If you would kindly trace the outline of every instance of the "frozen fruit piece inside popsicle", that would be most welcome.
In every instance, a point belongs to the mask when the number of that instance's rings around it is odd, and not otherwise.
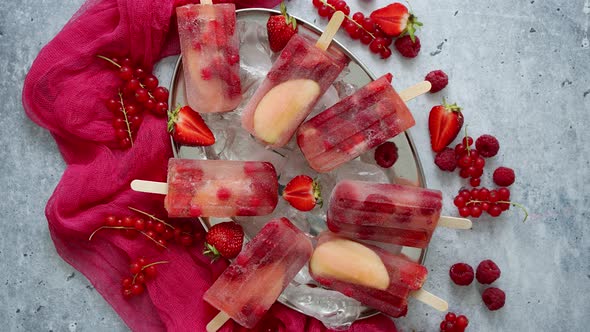
[[[358,243],[344,238],[329,232],[324,232],[319,236],[317,245],[309,264],[311,276],[322,285],[338,291],[363,303],[394,317],[404,316],[407,311],[407,299],[411,291],[420,289],[425,281],[427,274],[427,269],[421,265],[414,262],[402,254],[394,254],[377,247]]]
[[[350,238],[376,241],[408,246],[423,248],[427,247],[440,217],[442,206],[442,195],[440,191],[404,185],[345,180],[338,183],[333,190],[330,201],[327,214],[327,224],[331,231]]]
[[[310,112],[318,100],[326,91],[347,64],[347,59],[342,53],[331,48],[325,51],[317,47],[306,38],[300,35],[294,35],[283,50],[264,80],[246,106],[242,118],[242,124],[245,129],[264,143],[272,147],[279,147],[285,145],[293,135],[297,128]]]
[[[235,27],[236,23],[235,4],[226,3],[213,5],[209,4],[189,5],[177,7],[178,28],[183,59],[183,68],[188,104],[194,109],[202,113],[231,111],[237,107],[241,100],[241,86],[239,72],[239,39]]]
[[[278,188],[277,175],[273,165],[267,162],[211,160],[201,160],[179,159],[171,158],[168,164],[168,192],[164,203],[170,217],[218,217],[267,215],[273,211],[278,201]]]
[[[363,87],[352,95],[344,99],[301,125],[297,133],[297,142],[309,165],[318,172],[327,172],[334,169],[342,164],[359,156],[363,153],[410,128],[415,124],[415,120],[404,102],[391,85],[392,74],[387,74]]]
[[[233,263],[229,266],[204,295],[203,299],[219,310],[224,312],[241,325],[248,328],[254,327],[294,277],[310,258],[313,249],[310,239],[286,218],[278,218],[270,221],[246,246]]]

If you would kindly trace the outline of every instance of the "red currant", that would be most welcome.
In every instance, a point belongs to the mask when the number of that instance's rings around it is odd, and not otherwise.
[[[459,173],[459,176],[463,178],[467,178],[471,176],[470,175],[467,168],[462,168]]]
[[[484,211],[488,211],[488,210],[490,206],[491,205],[487,202],[482,202],[481,205],[482,210]]]
[[[465,155],[459,159],[458,164],[459,167],[464,169],[465,168],[469,167],[471,164],[471,159],[469,156]]]
[[[365,17],[361,23],[364,29],[371,33],[375,32],[375,24],[373,20],[369,17]]]
[[[150,238],[155,240],[157,235],[153,230],[148,230],[148,231],[144,233]]]
[[[495,203],[500,200],[499,196],[496,190],[491,190],[489,194],[488,199],[491,203]]]
[[[122,66],[126,66],[127,67],[132,68],[132,62],[130,58],[126,57],[121,60],[119,64]]]
[[[456,315],[452,312],[450,312],[445,315],[445,321],[450,322],[455,322],[456,318]]]
[[[144,291],[144,286],[140,284],[134,284],[131,288],[131,293],[134,295],[139,295],[143,293]]]
[[[502,212],[501,207],[496,204],[492,204],[487,211],[490,216],[495,217],[499,216],[501,213]]]
[[[363,22],[364,18],[364,14],[361,12],[357,12],[353,14],[352,19],[358,23],[361,24]]]
[[[152,112],[156,109],[157,103],[154,99],[150,98],[145,102],[143,104],[144,108],[149,111],[153,111]]]
[[[153,279],[157,274],[157,269],[155,265],[152,265],[147,267],[142,271],[147,279]]]
[[[132,279],[132,278],[127,277],[122,280],[122,287],[125,288],[129,288],[131,287],[133,282]]]
[[[373,40],[369,46],[370,51],[376,54],[380,53],[380,51],[383,47],[382,41],[379,40],[379,38],[377,38]]]
[[[474,187],[478,187],[481,183],[481,178],[477,177],[472,177],[470,180],[470,185]]]
[[[144,84],[146,89],[150,91],[151,91],[157,87],[159,83],[158,79],[153,75],[148,75],[143,81]]]
[[[465,145],[462,144],[462,143],[458,143],[455,148],[455,152],[456,156],[460,157],[466,154],[467,153]]]
[[[120,102],[117,100],[113,98],[106,100],[106,106],[108,110],[112,112],[116,112],[119,108],[120,106]]]
[[[481,216],[483,211],[482,211],[481,207],[476,205],[472,205],[470,208],[470,213],[472,217],[477,218]]]
[[[459,194],[461,196],[467,201],[471,199],[472,198],[471,195],[470,191],[466,189],[464,189],[460,191]]]
[[[160,234],[164,232],[166,228],[166,227],[163,223],[159,222],[157,222],[154,227],[154,230],[155,232]]]
[[[141,284],[145,284],[146,278],[143,272],[139,272],[135,277],[135,279],[136,283]]]
[[[138,78],[138,79],[142,79],[146,77],[147,75],[147,73],[143,68],[139,67],[137,68],[136,68],[134,72],[134,76]]]
[[[158,87],[154,90],[153,95],[156,101],[161,102],[166,102],[168,101],[169,93],[168,89],[167,89],[163,87]]]
[[[461,315],[459,316],[458,316],[455,322],[455,326],[460,329],[463,330],[467,327],[469,322],[465,315]]]
[[[337,11],[342,11],[345,15],[349,15],[350,13],[350,9],[346,3],[345,1],[340,0],[335,3],[334,6]]]
[[[328,17],[330,14],[331,8],[326,5],[321,5],[318,9],[318,13],[320,17]]]
[[[126,66],[122,66],[119,70],[119,77],[125,81],[132,79],[133,75],[133,71],[130,67]]]
[[[152,112],[158,116],[166,116],[168,109],[168,104],[165,102],[158,102],[154,111]]]
[[[390,57],[392,53],[391,49],[388,47],[383,47],[380,51],[380,55],[382,59],[386,59]]]
[[[131,91],[134,91],[140,88],[140,82],[137,78],[133,78],[126,82],[126,84],[125,87]]]
[[[131,139],[129,137],[125,137],[125,138],[119,140],[119,144],[121,148],[126,149],[131,147]]]
[[[131,288],[123,288],[122,290],[122,294],[125,299],[128,299],[132,297],[133,295],[132,290],[131,292]]]
[[[473,143],[473,138],[469,136],[462,138],[462,144],[466,146],[471,146]]]
[[[116,129],[127,129],[127,125],[124,119],[120,118],[115,118],[113,121],[113,127]]]
[[[499,198],[500,201],[509,201],[510,197],[510,191],[508,188],[502,187],[498,189],[497,190],[497,191]]]
[[[146,224],[145,226],[145,221],[141,218],[136,218],[134,224],[134,228],[140,231],[141,231],[145,230]]]
[[[172,231],[168,228],[167,227],[161,235],[164,240],[168,241],[174,238],[174,232]]]
[[[133,262],[130,266],[130,272],[134,275],[140,272],[141,272],[142,267],[139,263],[135,262]]]
[[[155,224],[155,223],[152,219],[148,219],[145,223],[146,223],[146,229],[149,231],[153,231]]]
[[[466,199],[462,196],[458,195],[460,196],[455,197],[454,201],[454,205],[459,208],[464,207],[466,203]]]
[[[115,226],[116,224],[117,218],[114,216],[110,215],[105,218],[105,224],[108,226]]]
[[[490,191],[486,188],[481,188],[479,191],[478,196],[477,195],[476,199],[483,201],[489,200],[488,199]]]
[[[180,237],[180,242],[182,246],[188,247],[192,245],[193,243],[193,237],[187,234],[185,234]]]
[[[459,213],[461,217],[469,217],[469,216],[471,212],[469,207],[465,206],[460,208],[459,209]]]
[[[362,43],[366,45],[370,44],[373,38],[372,38],[370,34],[363,30],[361,30],[361,34],[360,38],[361,42]]]
[[[473,163],[473,166],[477,167],[475,168],[483,169],[485,165],[485,159],[478,157],[478,159],[477,157]]]
[[[134,95],[137,102],[144,103],[150,98],[149,94],[147,90],[143,88],[140,88],[135,91],[135,95]]]
[[[323,2],[320,0],[314,0],[312,1],[314,6],[314,7],[318,8],[323,5]]]

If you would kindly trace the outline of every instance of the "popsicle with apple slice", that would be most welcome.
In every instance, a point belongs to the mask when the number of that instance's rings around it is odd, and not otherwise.
[[[440,311],[445,311],[449,308],[446,301],[422,289],[423,284],[426,280],[428,271],[425,267],[411,260],[403,254],[395,254],[375,246],[358,243],[327,231],[320,234],[317,245],[309,262],[309,269],[312,277],[323,286],[340,292],[382,312],[394,317],[406,316],[407,310],[408,298],[413,297],[427,304]]]
[[[326,29],[315,45],[308,38],[298,34],[293,35],[244,109],[242,116],[242,126],[264,144],[270,147],[281,147],[288,143],[299,125],[303,122],[319,99],[327,90],[348,63],[348,59],[345,55],[329,46],[332,39],[344,18],[344,13],[336,12],[331,19]]]

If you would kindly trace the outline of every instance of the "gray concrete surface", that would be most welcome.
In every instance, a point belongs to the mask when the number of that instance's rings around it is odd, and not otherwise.
[[[394,86],[405,87],[424,77],[429,70],[441,68],[449,74],[451,83],[443,93],[416,100],[410,104],[418,124],[411,131],[419,151],[430,187],[444,190],[446,214],[456,214],[450,200],[462,183],[456,174],[444,174],[435,167],[429,145],[427,126],[428,110],[444,96],[462,105],[471,133],[476,136],[489,132],[499,138],[502,147],[499,155],[490,162],[493,166],[505,165],[517,169],[517,182],[512,187],[513,199],[527,206],[531,215],[526,223],[521,223],[522,213],[514,209],[497,219],[481,218],[472,231],[461,232],[439,229],[432,241],[426,265],[431,273],[425,287],[448,300],[452,310],[468,315],[471,331],[587,331],[590,323],[590,227],[588,222],[590,199],[590,135],[587,127],[590,123],[590,47],[589,42],[590,0],[469,1],[465,0],[434,1],[416,0],[411,4],[425,26],[421,32],[422,52],[418,58],[408,61],[396,55],[386,62],[372,56],[366,48],[342,35],[336,36],[363,59],[377,75],[390,71],[396,76]],[[0,178],[4,191],[0,206],[0,263],[0,331],[122,331],[128,329],[86,279],[59,258],[50,239],[43,208],[63,173],[64,164],[49,133],[33,124],[24,114],[21,104],[21,91],[24,78],[37,53],[60,29],[81,4],[81,0],[10,1],[0,1],[0,141]],[[507,292],[507,304],[501,311],[489,312],[483,305],[479,296],[483,288],[474,284],[463,288],[452,285],[448,277],[448,267],[459,260],[476,266],[484,258],[494,259],[502,269],[502,276],[496,284]],[[396,321],[404,331],[435,331],[443,315],[413,301],[408,317]],[[291,13],[323,26],[327,23],[318,17],[309,1],[291,0]],[[353,10],[362,9],[366,14],[387,1],[348,0]],[[483,185],[492,186],[489,169]]]

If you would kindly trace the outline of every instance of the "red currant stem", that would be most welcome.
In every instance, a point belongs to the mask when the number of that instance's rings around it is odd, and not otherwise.
[[[160,264],[166,264],[170,262],[168,261],[157,261],[159,262],[155,262],[148,264],[147,264],[141,268],[141,272],[142,271],[151,266],[157,265]],[[134,275],[132,280],[132,284],[135,284],[135,281],[139,273],[138,273]]]
[[[103,229],[127,229],[134,230],[136,229],[132,227],[114,226],[102,226],[97,229],[90,235],[88,240],[91,241],[95,234],[99,231]]]
[[[344,15],[348,20],[352,22],[360,28],[362,29],[370,35],[373,40],[376,39],[375,35],[374,35],[363,27],[361,24],[355,21],[348,15]],[[336,11],[338,10],[335,7],[323,0],[320,0],[320,2]]]
[[[164,245],[163,245],[155,240],[155,239],[151,237],[146,233],[142,231],[138,231],[142,234],[151,240],[158,245],[166,249],[169,249]]]
[[[529,215],[527,209],[521,204],[509,201],[500,201],[497,203],[506,203],[514,206],[519,208],[523,210],[525,214],[525,216],[523,220],[523,224],[527,220]]]
[[[467,154],[470,158],[470,149],[471,149],[469,145],[468,144],[469,143],[467,139],[468,135],[468,129],[467,131],[468,125],[467,123],[465,126],[465,140],[467,144],[464,144],[466,145],[467,153]]]
[[[116,66],[116,67],[121,68],[121,65],[120,65],[111,59],[101,55],[97,55],[98,58],[105,60]]]
[[[147,88],[145,88],[145,85],[140,82],[139,83],[141,88],[143,88],[147,91],[149,96],[154,99],[155,99],[155,98]]]
[[[132,148],[133,146],[133,139],[131,131],[131,129],[128,118],[121,91],[119,91],[120,102],[124,116],[128,134],[130,139],[131,145]]]
[[[129,209],[133,211],[137,212],[144,215],[165,225],[171,228],[171,229],[175,229],[175,227],[167,223],[163,220],[158,218],[153,215],[146,212],[130,206],[128,206]]]

